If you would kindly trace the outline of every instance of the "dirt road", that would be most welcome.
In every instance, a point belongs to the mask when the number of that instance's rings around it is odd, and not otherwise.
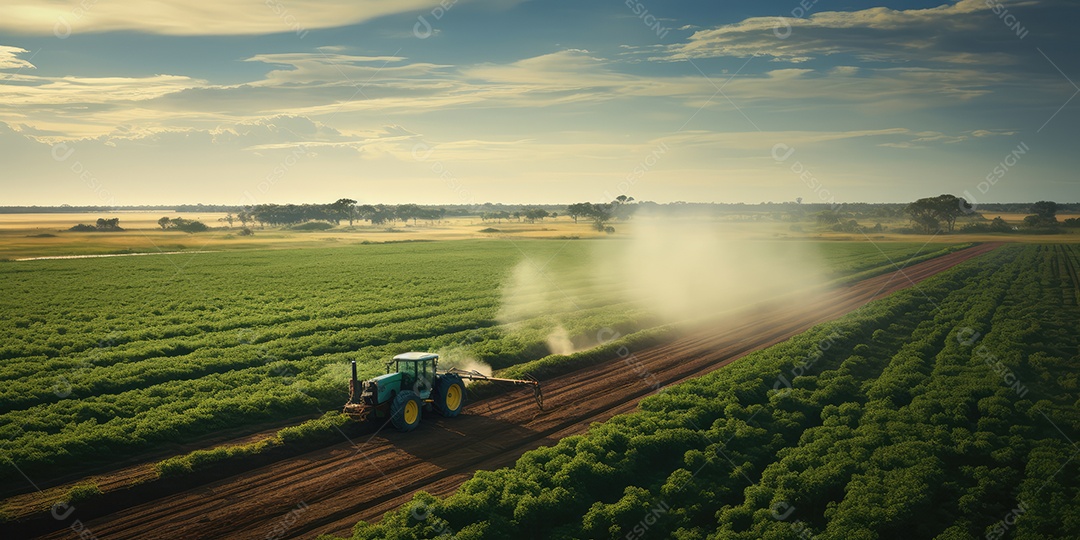
[[[773,345],[815,325],[841,316],[873,300],[909,286],[998,246],[993,244],[984,244],[808,298],[731,314],[708,329],[678,340],[544,382],[546,411],[537,410],[530,392],[518,391],[469,404],[464,415],[454,419],[426,418],[414,433],[403,434],[387,429],[373,435],[292,458],[190,490],[135,506],[84,524],[99,539],[158,538],[308,538],[325,532],[346,536],[357,520],[376,520],[387,511],[410,500],[414,491],[422,489],[438,495],[449,494],[478,469],[494,469],[512,464],[524,452],[586,430],[588,425],[634,409],[639,399],[655,391],[653,384],[667,385],[714,370],[750,352]],[[61,539],[77,535],[65,529],[47,537]]]

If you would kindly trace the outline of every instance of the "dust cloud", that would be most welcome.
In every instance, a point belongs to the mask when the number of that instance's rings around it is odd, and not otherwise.
[[[576,349],[566,328],[560,324],[555,327],[545,340],[549,350],[552,354],[567,355],[574,353]]]
[[[552,313],[557,313],[571,310],[575,307],[572,299],[560,290],[559,283],[563,276],[559,276],[549,268],[541,268],[537,261],[526,258],[515,266],[501,292],[502,298],[497,319],[502,324],[510,324]]]
[[[752,238],[736,225],[704,219],[653,218],[638,215],[632,222],[616,224],[624,235],[589,243],[589,254],[570,270],[555,268],[540,258],[524,258],[511,272],[502,289],[502,299],[498,319],[514,335],[542,335],[551,354],[567,354],[583,349],[573,344],[583,338],[567,331],[567,324],[582,307],[597,307],[596,298],[610,298],[609,304],[620,302],[645,310],[654,316],[649,325],[696,321],[766,301],[802,302],[821,291],[827,277],[815,245],[797,240]]]
[[[814,246],[797,240],[754,240],[730,226],[707,221],[685,220],[664,220],[643,218],[635,221],[631,238],[609,253],[595,265],[642,306],[654,312],[666,322],[677,322],[705,317],[768,300],[799,301],[826,282],[824,268]]]
[[[502,288],[502,298],[497,320],[508,328],[510,333],[522,336],[541,334],[550,354],[570,354],[577,351],[569,332],[559,320],[559,314],[576,312],[579,307],[564,288],[567,277],[549,267],[542,269],[537,261],[526,258],[516,265]],[[587,285],[585,291],[592,288]]]
[[[440,356],[439,363],[439,369],[445,369],[456,368],[460,370],[469,371],[476,371],[487,376],[492,376],[492,370],[491,366],[474,357],[465,347],[457,346],[453,347],[445,347],[435,352]]]

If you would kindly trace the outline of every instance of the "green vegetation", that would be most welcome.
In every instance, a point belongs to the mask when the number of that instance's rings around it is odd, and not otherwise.
[[[348,417],[338,412],[328,412],[318,419],[310,420],[298,425],[281,429],[273,436],[242,445],[229,445],[194,451],[187,454],[166,459],[156,464],[158,475],[162,477],[174,476],[189,473],[213,464],[259,454],[271,448],[278,448],[285,444],[306,444],[331,442],[339,437],[338,433],[349,421]]]
[[[125,231],[119,225],[119,218],[111,218],[107,219],[103,218],[98,218],[95,225],[82,224],[78,224],[68,229],[69,231],[76,232],[120,232]]]
[[[0,320],[0,437],[7,441],[0,454],[30,474],[53,474],[112,462],[168,443],[185,442],[213,432],[338,409],[347,398],[348,361],[356,359],[363,378],[381,373],[384,360],[407,350],[449,351],[453,356],[474,357],[499,370],[550,355],[547,336],[560,324],[578,348],[595,346],[598,329],[607,328],[625,335],[658,323],[614,284],[598,283],[590,273],[591,253],[597,241],[470,241],[460,242],[366,245],[324,249],[211,253],[143,257],[19,262],[0,264],[0,279],[6,284],[0,310],[11,315]],[[545,271],[559,279],[559,290],[574,302],[536,314],[499,318],[500,288],[513,267],[526,256],[546,264]],[[875,245],[819,243],[824,260],[854,269],[886,263]],[[922,251],[917,244],[889,244],[881,246],[893,261]],[[0,479],[16,478],[14,467],[0,467]]]
[[[288,227],[290,230],[299,231],[325,231],[334,228],[333,224],[325,222],[312,221]]]
[[[100,496],[103,493],[97,483],[93,482],[87,482],[74,485],[67,491],[63,500],[69,503],[81,502],[94,497]]]
[[[672,387],[642,401],[639,410],[596,425],[587,433],[525,454],[513,468],[479,472],[446,500],[419,492],[411,504],[387,514],[379,525],[357,524],[354,539],[434,538],[451,532],[457,538],[781,538],[1002,538],[1074,538],[1080,529],[1077,449],[1068,439],[1080,430],[1076,352],[1080,344],[1077,270],[1080,260],[1078,246],[1010,246],[955,269],[700,378]]]
[[[960,217],[973,212],[973,207],[968,201],[949,194],[944,194],[936,197],[920,199],[908,205],[905,209],[915,227],[923,233],[932,234],[941,231],[946,232],[953,232],[956,220]],[[942,224],[946,226],[943,231]]]
[[[971,246],[973,244],[953,244],[944,246],[936,244],[924,244],[914,249],[912,244],[893,244],[889,243],[873,244],[843,242],[832,244],[823,252],[827,254],[827,265],[830,271],[826,277],[834,279],[843,278],[842,282],[847,282],[864,279],[899,269]]]
[[[159,225],[164,230],[177,230],[190,233],[203,232],[208,231],[209,227],[200,221],[187,219],[178,217],[174,218],[163,217],[158,220]]]

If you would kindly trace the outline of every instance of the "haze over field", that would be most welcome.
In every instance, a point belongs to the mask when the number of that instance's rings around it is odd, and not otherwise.
[[[509,324],[545,316],[548,350],[555,354],[568,354],[611,339],[619,332],[610,329],[605,336],[571,336],[559,320],[560,314],[572,314],[589,307],[596,296],[606,298],[613,303],[625,303],[625,309],[639,309],[648,314],[653,324],[682,323],[745,307],[770,299],[808,297],[826,283],[827,267],[819,257],[820,245],[804,242],[747,240],[734,226],[679,220],[671,221],[644,216],[635,219],[634,226],[619,241],[589,244],[588,256],[569,269],[554,261],[558,254],[547,258],[524,256],[507,277],[502,288],[499,322]]]
[[[195,0],[186,2],[15,0],[0,6],[0,153],[5,205],[119,205],[194,202],[236,204],[321,202],[348,196],[363,203],[440,203],[608,201],[620,194],[654,201],[908,201],[945,192],[986,202],[1076,199],[1080,156],[1076,152],[1080,57],[1074,54],[1077,4],[1064,0],[937,0],[834,3],[786,0],[725,2],[448,0],[368,1]]]

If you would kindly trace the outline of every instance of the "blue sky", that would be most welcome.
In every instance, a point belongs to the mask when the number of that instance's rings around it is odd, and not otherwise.
[[[653,201],[906,201],[947,192],[984,202],[1080,199],[1078,140],[1080,57],[1070,24],[1080,13],[1077,4],[1058,0],[926,2],[738,2],[426,0],[159,0],[8,0],[0,10],[0,179],[5,187],[0,204],[100,204],[322,202],[347,197],[370,203],[542,203],[606,200],[620,194]]]

